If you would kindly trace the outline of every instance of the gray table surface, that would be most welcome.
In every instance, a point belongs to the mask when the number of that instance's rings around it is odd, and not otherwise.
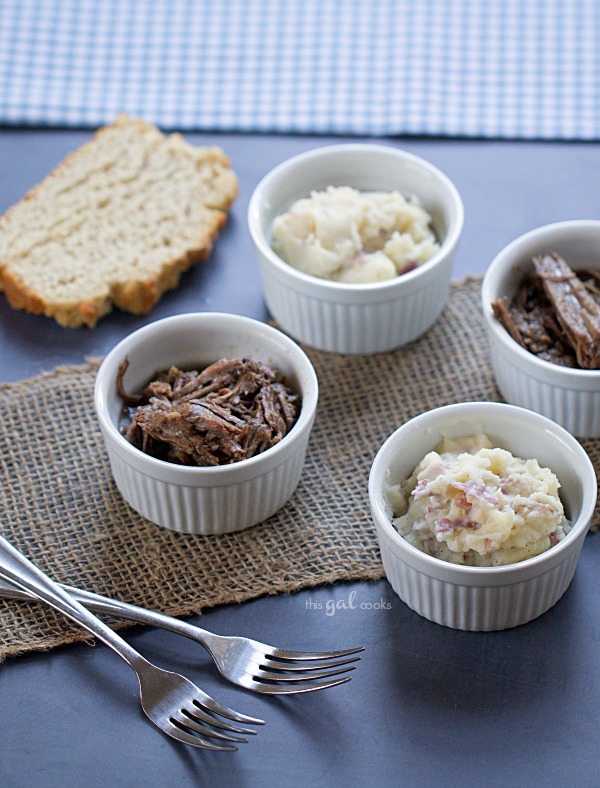
[[[8,660],[0,666],[0,786],[162,786],[166,785],[431,786],[600,785],[600,756],[597,743],[600,726],[600,606],[599,583],[600,535],[588,536],[575,578],[566,595],[551,611],[528,625],[502,633],[461,633],[432,624],[406,608],[385,582],[344,584],[213,609],[200,618],[205,627],[227,634],[243,634],[291,648],[325,649],[363,644],[368,647],[352,681],[331,691],[285,699],[256,697],[217,679],[203,649],[181,638],[144,627],[127,631],[126,638],[152,660],[185,673],[225,703],[268,721],[258,734],[233,754],[195,751],[170,741],[145,720],[138,705],[135,675],[105,647],[74,646]],[[141,318],[115,312],[92,330],[64,330],[50,320],[11,310],[0,296],[0,382],[13,381],[108,351],[121,337],[156,318],[187,311],[226,311],[267,319],[258,272],[246,225],[246,210],[252,189],[271,167],[290,156],[320,145],[343,141],[335,138],[196,134],[188,137],[197,144],[218,143],[228,152],[240,180],[240,195],[210,261],[186,275],[180,288],[164,297],[152,314]],[[387,141],[429,159],[451,177],[464,197],[466,221],[453,278],[482,273],[502,246],[526,230],[557,220],[600,217],[599,145],[408,139]],[[84,131],[0,129],[0,213],[7,209],[69,152],[90,136]],[[347,602],[353,593],[353,605],[327,616],[328,602]]]

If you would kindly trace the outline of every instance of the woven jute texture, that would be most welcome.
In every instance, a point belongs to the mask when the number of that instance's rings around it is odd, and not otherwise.
[[[238,534],[207,537],[180,535],[149,523],[130,509],[115,488],[93,409],[93,386],[98,363],[61,368],[27,381],[0,386],[0,471],[2,482],[0,521],[5,536],[54,579],[175,615],[193,614],[211,606],[343,580],[374,580],[384,576],[369,510],[367,488],[369,470],[376,451],[391,432],[408,419],[427,409],[460,401],[501,399],[493,382],[479,302],[480,279],[453,284],[447,307],[434,328],[418,341],[398,351],[371,356],[344,357],[308,350],[320,380],[320,402],[301,483],[291,501],[268,521]],[[0,599],[0,661],[7,656],[87,639],[84,632],[42,605]],[[583,442],[596,467],[600,469],[600,441]]]

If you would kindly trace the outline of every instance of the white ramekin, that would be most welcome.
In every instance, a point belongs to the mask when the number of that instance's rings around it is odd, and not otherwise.
[[[370,353],[391,350],[417,338],[430,328],[439,316],[446,302],[456,247],[462,231],[464,214],[462,201],[456,188],[442,172],[425,160],[390,145],[362,144],[346,144],[321,147],[289,159],[270,171],[257,186],[250,201],[248,216],[249,228],[258,257],[266,304],[274,319],[296,339],[321,350],[349,354]],[[434,230],[440,241],[440,249],[431,259],[415,270],[388,281],[370,284],[350,284],[331,281],[303,273],[282,260],[272,249],[271,225],[275,217],[287,210],[293,201],[329,186],[349,186],[365,191],[399,191],[406,196],[416,196],[432,217]]]
[[[596,477],[591,461],[577,440],[562,428],[546,418],[521,408],[500,403],[472,402],[442,407],[419,415],[396,430],[381,447],[372,466],[369,482],[369,497],[386,576],[394,590],[407,605],[427,619],[452,628],[474,631],[500,630],[526,623],[547,611],[560,599],[572,580],[580,552],[593,515],[597,491]],[[555,472],[561,485],[560,495],[572,528],[564,539],[544,553],[516,564],[496,567],[472,567],[453,564],[425,554],[408,543],[392,525],[387,488],[406,479],[427,453],[435,448],[448,427],[456,434],[469,434],[481,427],[496,446],[508,449],[516,456],[535,459]]]
[[[95,407],[108,453],[112,473],[118,489],[133,509],[156,524],[187,534],[217,534],[238,531],[263,521],[283,506],[295,491],[300,478],[318,401],[318,382],[312,364],[299,346],[281,332],[263,323],[241,316],[219,313],[195,313],[171,317],[151,323],[123,339],[105,358],[99,370],[95,386]],[[122,412],[122,403],[116,390],[117,370],[127,355],[130,362],[124,380],[126,391],[138,391],[159,370],[175,365],[185,369],[198,368],[221,358],[251,357],[277,368],[285,377],[286,381],[302,397],[299,420],[281,442],[260,455],[230,465],[213,467],[184,467],[148,456],[129,443],[120,433],[118,425]]]
[[[557,251],[572,268],[589,268],[600,271],[600,220],[572,220],[539,227],[518,238],[502,250],[492,262],[485,275],[482,287],[482,304],[495,379],[502,396],[507,402],[533,410],[550,418],[578,437],[600,438],[600,371],[572,369],[544,361],[521,347],[495,318],[490,304],[501,296],[512,299],[523,276],[533,270],[532,257]]]

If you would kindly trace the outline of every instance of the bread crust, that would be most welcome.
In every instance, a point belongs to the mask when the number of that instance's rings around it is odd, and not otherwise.
[[[115,306],[130,313],[143,315],[149,313],[165,292],[178,286],[182,274],[210,255],[217,234],[226,225],[228,209],[237,195],[239,186],[226,155],[218,148],[191,148],[179,133],[165,137],[156,127],[142,120],[133,120],[122,114],[116,118],[115,122],[96,131],[92,138],[70,154],[38,184],[32,188],[0,218],[0,236],[8,229],[14,213],[21,206],[33,200],[64,171],[74,167],[80,158],[88,153],[102,137],[120,126],[146,133],[159,134],[166,144],[173,145],[179,156],[178,145],[186,152],[192,151],[200,158],[206,156],[207,165],[216,164],[227,170],[227,192],[218,195],[222,207],[205,206],[206,212],[203,216],[204,228],[184,252],[163,263],[152,275],[131,276],[126,280],[109,283],[105,294],[81,298],[71,303],[67,300],[60,302],[47,300],[33,288],[27,285],[17,271],[12,268],[9,261],[0,259],[0,292],[4,292],[10,307],[53,318],[62,326],[73,328],[84,326],[92,327]]]

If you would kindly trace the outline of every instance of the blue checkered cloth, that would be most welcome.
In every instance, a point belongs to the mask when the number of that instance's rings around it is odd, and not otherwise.
[[[596,0],[0,0],[0,124],[51,125],[92,127],[108,122],[122,111],[172,129],[367,135],[438,135],[460,137],[566,139],[600,139],[600,3]]]

